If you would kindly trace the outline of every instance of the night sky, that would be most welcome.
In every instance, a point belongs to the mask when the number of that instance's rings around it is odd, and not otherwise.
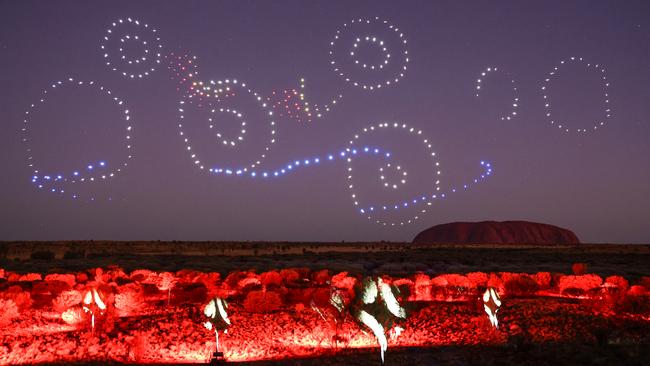
[[[424,228],[445,222],[519,219],[550,223],[574,230],[584,242],[649,243],[650,235],[650,1],[509,1],[487,2],[443,1],[184,1],[170,2],[1,1],[0,11],[0,240],[178,240],[407,241]],[[307,80],[303,91],[309,103],[321,105],[340,94],[342,98],[323,118],[298,119],[273,113],[275,143],[270,144],[270,116],[241,83],[265,100],[274,92],[300,88],[300,78]],[[236,94],[224,99],[191,100],[180,119],[179,102],[191,92],[166,68],[171,54],[196,56],[197,81],[237,80]],[[156,44],[150,29],[161,39],[160,64],[151,64],[157,52],[151,50],[143,64],[156,67],[148,76],[130,78],[111,68],[138,70],[120,60],[119,40],[125,30],[149,40],[146,47],[135,41],[123,48],[128,61]],[[103,40],[114,21],[130,18],[141,25],[115,26],[108,41]],[[268,144],[272,146],[259,166],[249,168]],[[247,131],[235,147],[223,145],[243,130]],[[372,91],[352,84],[356,80],[383,87]],[[407,64],[403,79],[386,86]],[[363,128],[386,124],[372,133],[360,134]],[[124,103],[118,106],[104,91],[109,90]],[[359,210],[374,207],[370,220]],[[332,40],[335,44],[334,67],[329,53]],[[80,182],[78,176],[95,176],[98,180]],[[518,98],[515,117],[511,115],[513,98]],[[490,163],[493,174],[480,179]],[[338,66],[352,82],[332,70]],[[480,96],[476,97],[477,78],[481,78]],[[359,24],[357,19],[372,19],[371,24]],[[488,67],[499,70],[480,77]],[[352,174],[348,170],[347,157],[352,157]],[[355,207],[349,184],[357,194]],[[377,225],[376,219],[397,225]],[[353,148],[348,142],[360,133]],[[206,104],[217,105],[213,115]],[[47,101],[39,102],[48,88]]]

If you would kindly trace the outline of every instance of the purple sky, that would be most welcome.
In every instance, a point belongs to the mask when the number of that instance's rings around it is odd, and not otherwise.
[[[299,1],[57,2],[1,0],[0,11],[0,240],[37,239],[374,241],[381,240],[407,241],[428,226],[453,221],[524,219],[569,227],[585,242],[649,243],[650,237],[650,3],[646,1],[525,1],[474,2],[456,1]],[[181,52],[198,57],[200,80],[238,79],[265,98],[274,90],[298,88],[301,76],[307,80],[306,94],[311,102],[320,104],[340,93],[344,99],[326,116],[306,123],[275,115],[276,142],[258,172],[279,170],[295,160],[311,159],[311,165],[276,178],[216,176],[196,168],[178,131],[180,93],[164,63],[146,79],[129,80],[105,65],[100,45],[112,21],[134,17],[158,29],[164,53]],[[352,19],[376,17],[387,20],[405,34],[410,61],[405,76],[397,83],[372,92],[350,85],[332,70],[328,51],[337,30]],[[269,138],[269,121],[252,99],[238,95],[244,102],[231,106],[244,114],[247,124],[244,139],[237,147],[225,148],[208,125],[206,110],[195,108],[187,113],[183,129],[206,166],[235,166],[253,161]],[[48,100],[29,116],[29,155],[21,133],[25,112],[53,82],[70,78],[101,84],[125,101],[131,115],[133,159],[116,177],[100,182],[65,184],[63,194],[36,188],[27,162],[30,155],[43,174],[68,175],[95,163],[94,169],[115,169],[124,158],[125,120],[113,102],[95,88],[70,86],[48,93]],[[414,224],[381,227],[359,213],[360,207],[391,205],[434,193],[436,176],[422,138],[427,138],[440,164],[440,188],[443,193],[481,176],[480,160],[492,162],[495,173],[469,189],[433,202]],[[424,132],[420,137],[391,129],[360,138],[358,147],[377,147],[392,154],[383,182],[380,178],[387,159],[359,154],[351,164],[360,206],[353,206],[345,160],[313,162],[348,147],[348,143],[362,128],[386,122],[406,124]],[[548,95],[554,117],[572,127],[589,129],[604,116],[604,89],[599,70],[605,67],[612,115],[604,127],[586,134],[560,131],[547,120],[541,86],[555,66],[573,56],[583,57],[585,62],[567,62],[550,82]],[[338,61],[354,79],[384,80],[380,72],[369,76],[348,57],[355,37],[342,31]],[[394,33],[375,25],[360,29],[359,37],[373,36],[386,41],[392,67],[401,63]],[[384,60],[378,45],[363,41],[355,57],[371,65]],[[216,113],[215,126],[229,139],[237,133],[239,120]],[[379,214],[378,218],[400,222],[416,216],[422,205]],[[475,97],[475,80],[488,65],[509,73],[484,77],[481,97]],[[517,80],[518,116],[510,121],[500,119],[512,105],[511,79]],[[98,200],[72,199],[71,192]],[[108,43],[111,56],[117,55],[116,43]],[[141,48],[127,47],[127,55],[136,54]]]

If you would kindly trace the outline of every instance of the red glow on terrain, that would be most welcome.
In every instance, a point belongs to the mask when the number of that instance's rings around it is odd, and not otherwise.
[[[146,363],[209,362],[216,345],[215,329],[219,330],[219,347],[228,361],[275,360],[336,354],[351,349],[373,349],[379,365],[379,346],[373,332],[340,310],[356,302],[362,277],[345,272],[313,271],[302,268],[285,269],[258,274],[250,271],[233,272],[226,275],[188,270],[158,273],[144,269],[126,273],[117,266],[63,274],[16,273],[0,270],[0,365],[99,360]],[[422,273],[396,278],[380,275],[378,282],[395,288],[395,299],[406,312],[406,318],[385,328],[389,354],[394,347],[507,344],[515,337],[524,337],[531,342],[568,342],[592,340],[597,329],[621,325],[620,336],[632,341],[648,342],[650,337],[650,278],[644,277],[632,284],[620,276],[601,277],[594,274],[570,275],[545,273],[474,273],[431,276]],[[492,326],[486,314],[487,303],[499,298],[498,330]],[[495,294],[484,298],[487,289],[494,289]],[[333,292],[338,300],[331,302]],[[397,312],[394,304],[389,310]]]

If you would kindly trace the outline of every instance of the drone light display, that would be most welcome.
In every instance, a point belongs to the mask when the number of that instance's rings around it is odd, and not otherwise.
[[[513,99],[511,105],[511,109],[510,113],[500,117],[502,121],[503,120],[511,120],[517,116],[517,109],[519,106],[519,98],[517,92],[517,88],[515,80],[511,79],[510,81],[513,92]],[[491,73],[502,72],[496,67],[486,67],[481,73],[480,77],[476,81],[476,96],[479,97],[480,96],[480,92],[484,84],[486,77]]]
[[[550,123],[559,129],[568,132],[575,131],[579,133],[586,133],[590,131],[594,131],[605,125],[606,121],[611,118],[611,110],[608,89],[610,85],[605,74],[605,68],[598,64],[594,64],[585,62],[582,57],[571,57],[567,60],[561,60],[559,65],[555,66],[552,71],[548,73],[548,77],[545,79],[541,88],[543,96],[546,115]],[[549,91],[553,80],[559,76],[560,70],[563,66],[570,63],[578,63],[583,64],[586,69],[590,69],[595,71],[601,80],[603,88],[603,103],[602,107],[604,116],[603,120],[595,121],[591,128],[570,128],[570,122],[560,120],[553,116],[551,106],[551,98]]]
[[[161,54],[162,44],[154,28],[133,18],[117,19],[108,30],[101,47],[107,66],[130,79],[141,79],[155,71],[164,56],[169,60],[168,68],[176,80],[180,99],[178,107],[179,132],[192,163],[200,169],[217,176],[233,176],[265,179],[284,176],[300,168],[317,166],[322,162],[342,160],[347,163],[347,185],[355,208],[372,222],[386,226],[399,226],[412,223],[427,213],[435,200],[444,199],[454,193],[468,189],[492,174],[492,163],[481,161],[482,172],[467,183],[442,190],[440,186],[440,164],[432,148],[433,144],[421,131],[404,123],[382,122],[365,128],[351,139],[345,148],[323,155],[297,159],[275,168],[264,168],[263,162],[277,141],[276,120],[278,116],[310,121],[313,117],[322,118],[344,97],[340,92],[326,104],[320,105],[309,101],[305,93],[305,79],[301,77],[299,89],[288,90],[265,97],[238,79],[200,80],[196,57],[188,54]],[[381,18],[353,19],[336,32],[330,44],[330,63],[335,73],[352,86],[373,91],[395,84],[405,76],[410,57],[404,32]],[[434,175],[429,189],[399,201],[370,203],[362,200],[362,195],[353,181],[353,161],[359,155],[377,155],[384,159],[383,165],[379,167],[378,184],[397,192],[411,180],[409,171],[403,162],[396,161],[393,153],[380,146],[359,143],[360,136],[369,135],[379,130],[387,130],[419,140],[431,162],[428,170]],[[130,113],[121,99],[114,97],[110,91],[93,83],[70,80],[53,84],[52,89],[70,85],[95,87],[112,98],[121,109],[127,124],[125,142],[127,153],[123,161],[98,161],[86,162],[78,169],[68,173],[47,172],[36,167],[29,138],[28,117],[38,104],[32,104],[25,117],[23,129],[30,167],[34,171],[30,181],[39,188],[60,194],[69,193],[76,199],[80,196],[67,186],[73,183],[102,181],[114,176],[125,168],[132,156]],[[214,134],[217,145],[234,149],[251,137],[250,128],[268,124],[268,138],[265,144],[253,144],[259,153],[246,163],[216,162],[211,155],[200,155],[186,130],[188,110],[206,110],[209,115],[204,122],[206,129]],[[552,123],[569,132],[565,123],[559,123],[551,117],[548,86],[564,61],[549,74],[543,87],[546,112]],[[517,116],[519,104],[515,82],[511,80],[514,95],[511,111],[501,119],[509,120]],[[477,96],[489,74],[503,71],[497,67],[488,67],[481,74],[476,86]],[[228,137],[222,128],[225,120],[235,120],[238,125],[237,134]],[[415,214],[399,219],[387,219],[382,215],[392,212],[401,214],[408,209],[414,210]],[[609,86],[602,66],[587,63],[586,67],[596,69],[601,75],[605,88]],[[380,61],[369,62],[367,55],[368,50],[380,51]],[[609,94],[605,92],[605,117],[610,119]],[[137,56],[128,55],[132,43],[141,48]],[[239,104],[244,99],[253,103],[256,112]],[[582,58],[571,57],[568,62],[583,62]],[[252,117],[253,112],[262,113],[261,119]],[[593,129],[603,126],[605,122],[599,122]]]
[[[335,73],[351,85],[367,90],[375,90],[396,83],[404,77],[409,63],[409,52],[407,48],[407,41],[403,32],[386,20],[375,17],[365,19],[361,18],[355,19],[343,25],[342,29],[336,31],[334,38],[330,43],[330,63]],[[383,59],[377,63],[361,61],[359,55],[364,47],[373,47],[381,52]],[[383,30],[381,35],[372,33],[377,31],[378,28]],[[397,48],[391,51],[389,45]]]
[[[42,96],[37,103],[31,104],[29,109],[25,113],[22,130],[23,136],[23,141],[26,145],[28,165],[32,172],[31,183],[39,189],[70,196],[75,199],[80,198],[95,200],[95,197],[80,197],[75,189],[75,185],[103,181],[114,177],[127,167],[132,157],[132,130],[131,113],[123,100],[113,95],[111,91],[93,81],[86,82],[69,78],[66,80],[58,81],[51,84],[50,88],[44,90]],[[124,137],[122,142],[125,151],[122,161],[113,161],[103,160],[82,162],[77,169],[65,172],[48,171],[40,167],[39,162],[33,157],[33,143],[30,137],[30,118],[39,107],[47,102],[47,97],[53,93],[68,88],[88,88],[92,92],[108,97],[116,106],[123,121]]]
[[[111,25],[103,39],[104,43],[101,44],[101,48],[106,65],[123,76],[132,79],[145,77],[156,70],[161,61],[161,55],[162,45],[160,39],[157,35],[156,29],[150,28],[148,24],[139,22],[139,20],[130,18],[119,19]],[[133,42],[138,47],[142,49],[140,54],[136,56],[127,55],[127,50],[133,46]],[[116,48],[118,55],[112,55]]]

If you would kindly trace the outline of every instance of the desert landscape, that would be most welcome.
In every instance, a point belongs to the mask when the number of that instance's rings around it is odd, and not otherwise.
[[[650,245],[574,245],[570,246],[483,244],[339,243],[79,242],[27,243],[19,242],[0,245],[0,300],[5,311],[0,320],[0,364],[62,363],[214,363],[215,333],[206,328],[205,306],[214,298],[226,300],[229,325],[219,337],[223,361],[254,365],[274,363],[293,365],[380,365],[380,349],[376,335],[353,316],[368,277],[390,285],[406,316],[384,324],[387,343],[385,364],[448,365],[517,363],[522,364],[645,364],[650,358],[650,280],[647,270],[650,259]],[[496,289],[502,303],[497,313],[498,327],[492,325],[484,307],[483,295],[488,288]],[[346,307],[340,312],[332,303],[333,294],[340,294]],[[104,308],[96,308],[95,290]]]

